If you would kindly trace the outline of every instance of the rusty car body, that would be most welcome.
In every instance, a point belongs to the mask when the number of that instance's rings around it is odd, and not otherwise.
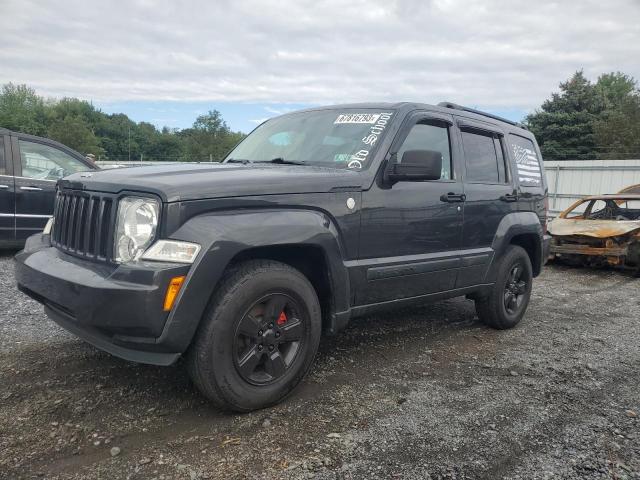
[[[635,186],[617,194],[589,196],[577,201],[564,211],[548,225],[548,230],[552,237],[551,250],[551,257],[573,264],[592,266],[613,265],[632,269],[640,276],[640,189]]]

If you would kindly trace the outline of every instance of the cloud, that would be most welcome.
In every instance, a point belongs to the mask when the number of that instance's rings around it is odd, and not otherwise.
[[[153,100],[319,104],[362,101],[422,101],[433,103],[444,100],[486,107],[532,109],[540,104],[560,82],[581,67],[592,79],[603,72],[619,70],[640,78],[640,3],[636,0],[583,0],[579,2],[471,0],[388,0],[381,2],[360,0],[202,1],[115,1],[111,2],[4,0],[0,20],[0,83],[11,81],[29,84],[46,96],[77,96],[102,102]]]

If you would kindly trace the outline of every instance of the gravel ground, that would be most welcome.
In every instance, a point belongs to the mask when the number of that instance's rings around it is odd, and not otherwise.
[[[11,254],[0,254],[0,436],[0,478],[68,479],[117,478],[193,479],[276,478],[357,479],[361,478],[508,479],[640,479],[640,282],[623,273],[549,266],[535,284],[532,302],[524,321],[512,331],[494,331],[479,324],[470,301],[460,299],[358,319],[341,336],[324,339],[313,372],[287,401],[272,409],[236,416],[213,409],[192,387],[182,364],[163,368],[127,363],[101,352],[61,330],[45,317],[40,306],[15,290]]]

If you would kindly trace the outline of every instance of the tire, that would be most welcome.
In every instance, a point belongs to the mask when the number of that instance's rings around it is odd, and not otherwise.
[[[321,309],[315,289],[302,273],[286,264],[269,260],[252,260],[240,264],[227,273],[212,298],[187,356],[188,369],[193,382],[206,397],[222,408],[239,412],[246,412],[271,406],[279,402],[295,388],[310,369],[319,345],[321,334]]]
[[[512,328],[518,324],[524,315],[530,300],[533,279],[531,262],[529,256],[523,248],[515,245],[510,245],[503,256],[499,261],[496,283],[488,296],[476,299],[475,304],[477,315],[484,324],[497,329],[505,329]],[[516,273],[514,278],[514,268]]]

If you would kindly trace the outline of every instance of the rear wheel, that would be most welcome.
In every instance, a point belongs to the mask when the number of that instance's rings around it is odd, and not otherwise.
[[[533,279],[531,262],[527,252],[521,247],[511,244],[500,261],[496,282],[491,292],[488,296],[476,299],[475,303],[478,316],[482,322],[494,328],[503,329],[511,328],[518,324],[525,312],[530,300]]]
[[[245,412],[273,405],[290,393],[309,370],[319,345],[321,330],[320,306],[315,290],[306,277],[297,270],[283,263],[265,260],[259,260],[242,263],[224,279],[211,301],[188,357],[189,368],[192,379],[205,396],[224,408]]]

